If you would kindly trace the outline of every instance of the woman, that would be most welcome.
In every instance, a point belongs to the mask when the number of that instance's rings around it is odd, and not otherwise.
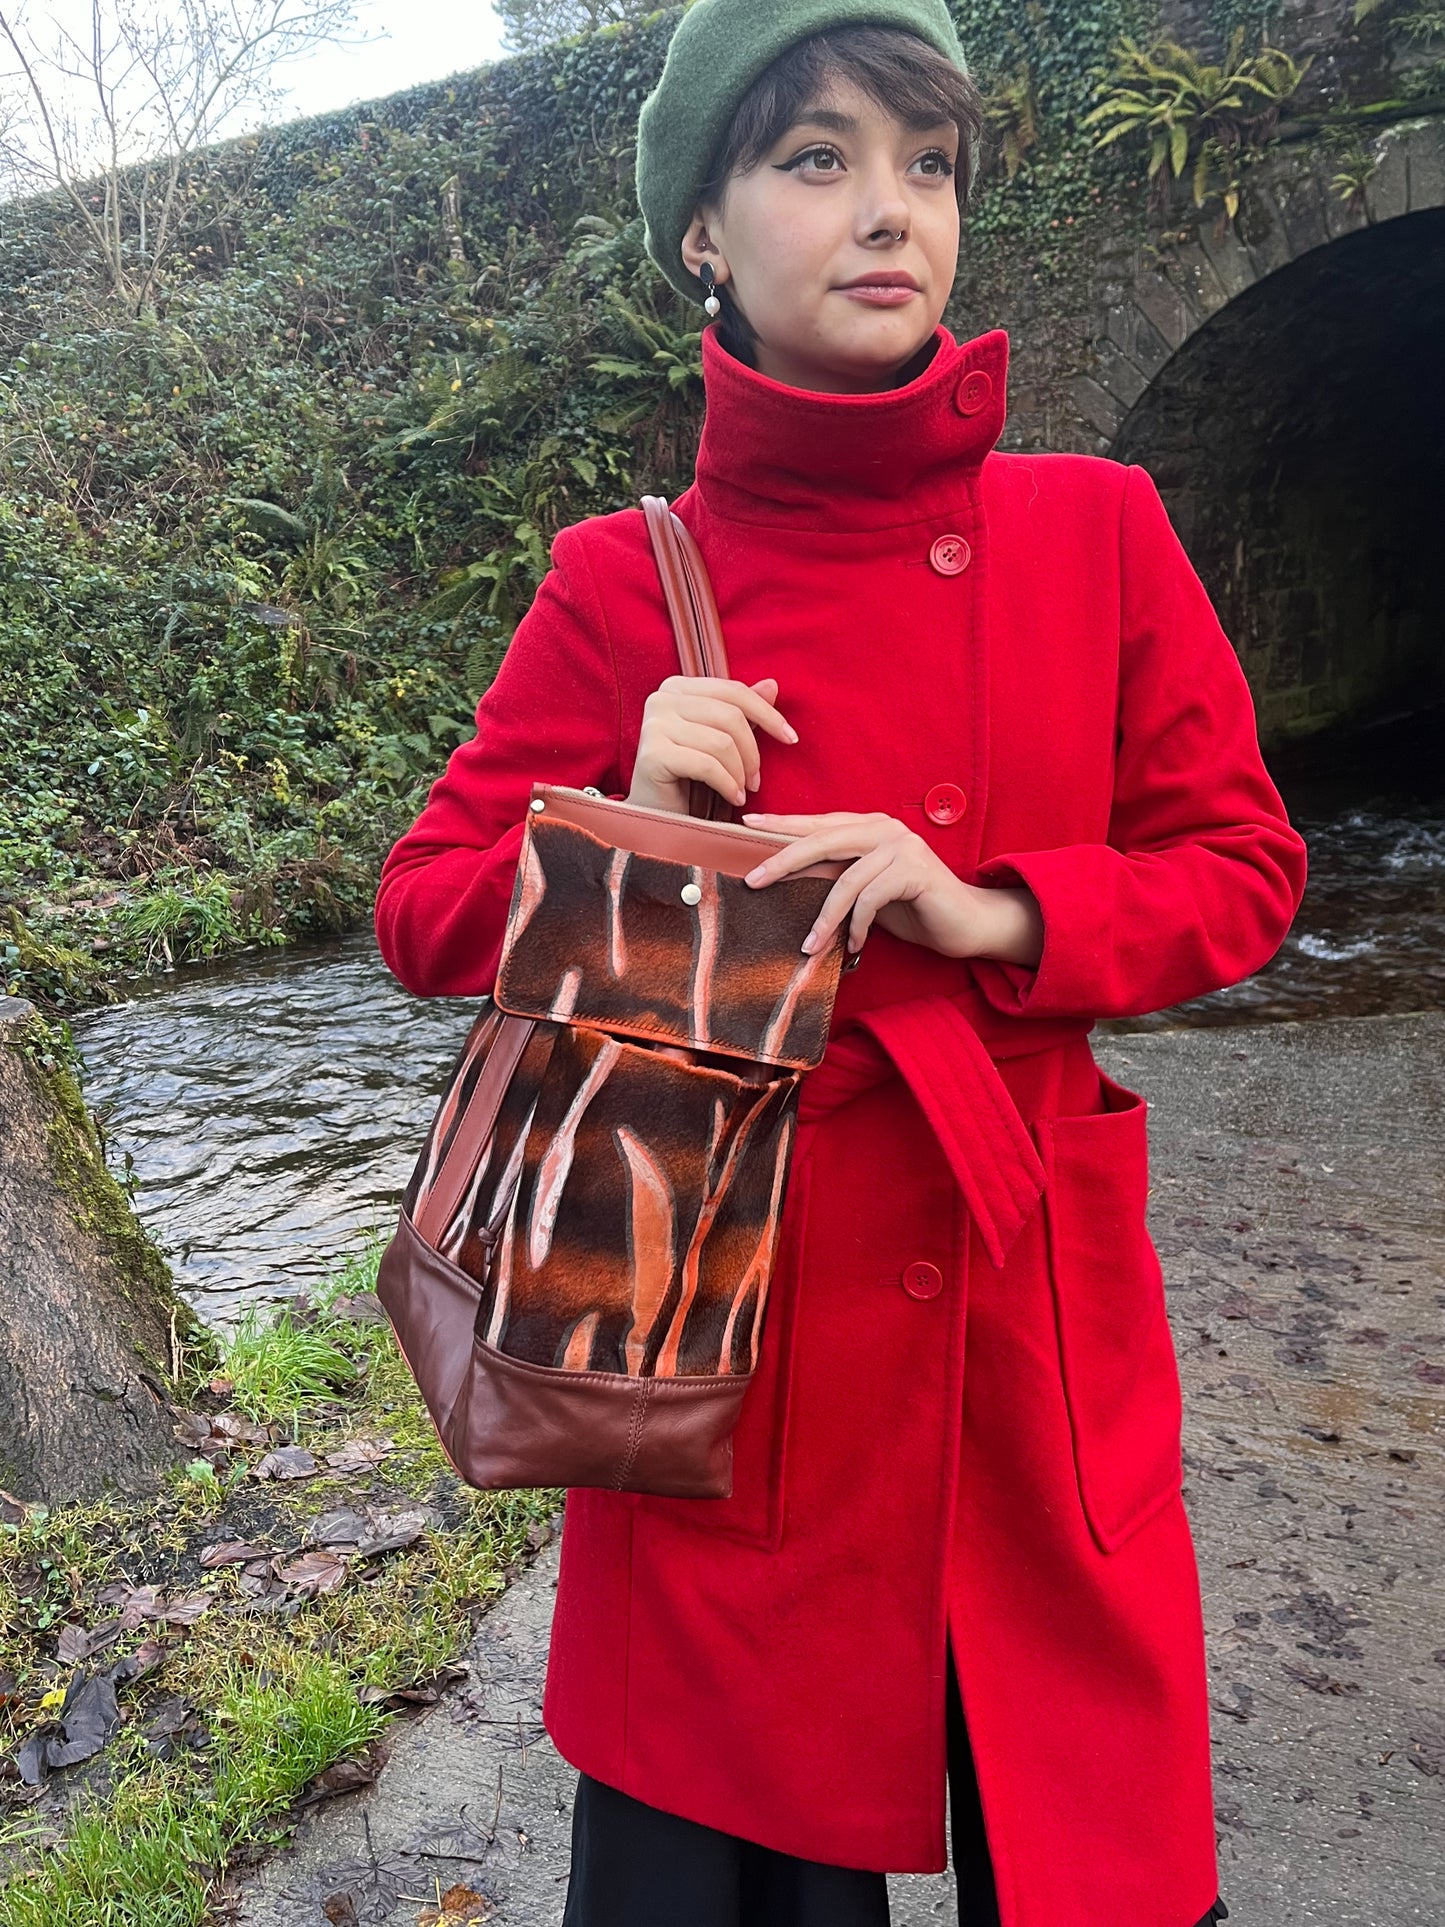
[[[700,0],[684,18],[640,130],[639,189],[654,257],[674,282],[722,314],[703,342],[708,411],[694,486],[676,504],[711,566],[736,681],[681,682],[641,514],[632,509],[561,533],[552,568],[464,745],[385,868],[377,924],[387,962],[419,994],[481,994],[492,983],[531,781],[580,784],[678,811],[699,778],[758,823],[801,839],[752,878],[758,888],[819,857],[848,859],[816,937],[845,919],[859,967],[845,977],[828,1056],[809,1082],[760,1365],[736,1436],[734,1497],[686,1502],[586,1490],[569,1495],[546,1703],[548,1731],[579,1769],[569,1927],[855,1927],[888,1920],[884,1871],[941,1870],[948,1769],[961,1921],[1019,1927],[1193,1927],[1218,1913],[1199,1591],[1181,1494],[1178,1383],[1157,1264],[1144,1227],[1147,1166],[1143,1102],[1099,1074],[1086,1041],[1094,1019],[1149,1010],[1232,983],[1263,965],[1283,938],[1303,887],[1304,854],[1261,763],[1242,673],[1144,471],[1075,456],[1002,456],[1007,338],[997,330],[960,345],[943,329],[980,114],[944,0],[784,0],[762,20],[754,0]]]

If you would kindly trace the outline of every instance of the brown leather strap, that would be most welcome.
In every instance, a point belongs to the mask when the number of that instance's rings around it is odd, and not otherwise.
[[[665,497],[645,496],[642,504],[665,598],[673,626],[682,674],[726,679],[730,675],[721,625],[707,568],[691,532],[670,509]],[[694,782],[690,789],[690,814],[716,820],[728,814],[721,798],[709,786]]]
[[[436,1180],[414,1220],[418,1232],[435,1250],[453,1221],[471,1185],[490,1138],[506,1091],[536,1028],[535,1020],[502,1014],[498,1034],[489,1051],[476,1092],[464,1110]]]
[[[537,1025],[533,1020],[504,1014],[471,1102],[465,1108],[438,1176],[419,1209],[414,1228],[430,1246],[437,1249],[467,1195],[494,1129],[500,1107]],[[644,497],[642,503],[675,636],[680,666],[685,675],[727,678],[729,672],[719,617],[706,566],[690,533],[661,497]],[[722,799],[706,785],[691,785],[691,815],[712,818],[723,814]]]

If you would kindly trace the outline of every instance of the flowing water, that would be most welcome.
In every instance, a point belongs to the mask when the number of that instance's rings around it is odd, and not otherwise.
[[[166,1249],[187,1295],[207,1319],[228,1321],[254,1300],[283,1298],[326,1273],[360,1233],[387,1231],[441,1083],[471,1019],[470,1004],[412,999],[389,977],[368,934],[333,945],[261,955],[222,967],[199,967],[144,984],[131,999],[76,1024],[90,1099],[104,1121],[112,1164],[131,1173],[141,1214]],[[1415,1010],[1445,1006],[1445,804],[1439,791],[1406,798],[1361,794],[1341,798],[1338,784],[1292,790],[1296,820],[1311,846],[1311,882],[1298,923],[1275,962],[1243,986],[1122,1028],[1288,1021]]]

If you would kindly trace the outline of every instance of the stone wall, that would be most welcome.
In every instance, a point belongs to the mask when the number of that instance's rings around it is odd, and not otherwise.
[[[990,302],[970,290],[968,251],[956,324],[971,331],[1002,324],[1012,335],[1011,417],[1005,446],[1091,451],[1148,467],[1244,659],[1268,741],[1313,731],[1343,719],[1426,705],[1445,696],[1445,620],[1438,548],[1443,498],[1436,453],[1445,438],[1445,384],[1438,373],[1445,332],[1445,117],[1426,115],[1386,127],[1367,144],[1375,167],[1362,194],[1346,202],[1334,184],[1340,152],[1319,140],[1282,141],[1247,172],[1244,202],[1234,227],[1176,206],[1165,224],[1115,218],[1091,235],[1088,260],[1076,277],[1052,282],[1024,264]]]

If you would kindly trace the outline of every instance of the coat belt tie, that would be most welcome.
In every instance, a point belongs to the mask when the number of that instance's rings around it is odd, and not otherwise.
[[[997,1068],[995,1059],[1029,1055],[1088,1032],[1085,1022],[998,1020],[977,998],[978,1015],[999,1033],[986,1041],[970,1015],[975,999],[935,995],[881,1006],[854,1016],[831,1040],[822,1063],[803,1080],[799,1124],[811,1126],[895,1074],[901,1076],[923,1112],[953,1172],[992,1265],[1001,1267],[1021,1228],[1037,1208],[1047,1178],[1031,1134]]]

